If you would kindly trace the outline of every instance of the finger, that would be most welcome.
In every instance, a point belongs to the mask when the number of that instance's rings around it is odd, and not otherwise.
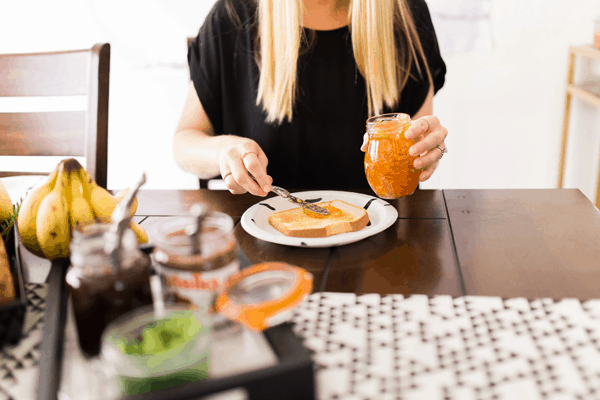
[[[363,142],[360,149],[362,152],[366,152],[366,151],[368,147],[368,142],[369,138],[368,133],[365,133],[363,137]]]
[[[263,168],[266,170],[266,169],[268,165],[268,160],[264,152],[259,147],[258,155],[258,159]]]
[[[438,164],[439,163],[435,162],[423,170],[419,177],[419,181],[422,182],[423,182],[429,179],[432,175],[436,168]]]
[[[227,156],[222,155],[219,160],[219,164],[222,178],[225,183],[228,190],[233,194],[242,194],[248,192],[244,188],[237,184],[233,176],[230,168],[228,162]]]
[[[415,140],[419,135],[424,135],[432,131],[434,123],[437,118],[433,116],[428,116],[426,117],[422,117],[418,119],[411,121],[411,125],[405,133],[405,138],[411,140]]]
[[[441,126],[438,126],[421,140],[415,143],[409,150],[409,154],[414,157],[425,152],[434,148],[438,145],[445,147],[443,143],[448,133],[447,129]]]
[[[229,165],[231,169],[232,175],[236,183],[242,187],[247,191],[254,195],[263,197],[267,195],[249,175],[248,176],[248,171],[242,159],[238,157],[230,161]]]
[[[268,163],[268,160],[264,152],[259,147],[258,159],[262,167],[262,170],[266,171]],[[267,192],[271,191],[271,186],[273,182],[273,180],[271,176],[267,175],[268,179],[268,184],[265,189],[264,185],[263,181],[259,181],[261,185],[262,188]]]
[[[220,168],[222,176],[228,190],[233,194],[243,194],[249,191],[240,180],[239,182],[239,175],[248,175],[240,157],[240,151],[233,146],[222,153],[219,160]]]
[[[262,196],[266,196],[271,189],[270,184],[271,183],[269,177],[266,173],[266,171],[259,159],[259,155],[255,153],[250,153],[243,158],[243,162],[246,170],[250,172],[258,184],[259,188],[262,189],[262,193],[259,194]]]
[[[416,158],[413,164],[415,169],[422,169],[426,168],[430,165],[436,163],[441,159],[442,153],[436,146],[434,148],[426,152],[426,154]]]
[[[227,173],[223,178],[224,181],[228,190],[233,194],[243,194],[247,192],[248,191],[238,184],[237,183],[233,177],[232,173]]]

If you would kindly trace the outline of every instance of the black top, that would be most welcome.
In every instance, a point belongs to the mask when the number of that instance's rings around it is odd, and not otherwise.
[[[259,75],[253,52],[254,32],[257,22],[255,0],[232,0],[239,21],[232,20],[225,6],[226,0],[217,0],[189,49],[188,55],[191,77],[203,107],[217,134],[231,134],[251,138],[261,146],[269,161],[267,173],[272,176],[275,185],[290,188],[337,189],[369,188],[364,171],[364,153],[360,151],[368,115],[368,109],[365,82],[356,66],[348,27],[325,31],[316,31],[316,42],[309,52],[302,54],[299,61],[298,80],[299,89],[291,123],[286,120],[280,125],[265,123],[266,113],[256,103]],[[444,85],[446,67],[441,56],[428,8],[424,0],[408,0],[433,79],[435,93]],[[393,109],[384,109],[384,112],[402,112],[414,115],[423,104],[430,87],[426,77],[421,78],[413,63],[411,75],[401,95],[401,103]]]

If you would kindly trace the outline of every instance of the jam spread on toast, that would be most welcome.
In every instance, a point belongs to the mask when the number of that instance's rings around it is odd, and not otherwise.
[[[305,209],[301,210],[310,217],[314,218],[323,219],[327,218],[329,219],[336,218],[342,215],[344,212],[338,208],[331,205],[321,205],[321,206],[329,211],[329,215],[325,215],[319,214],[309,210]]]

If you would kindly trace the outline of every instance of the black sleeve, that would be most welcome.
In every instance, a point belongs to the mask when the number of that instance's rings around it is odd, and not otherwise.
[[[417,33],[431,74],[434,87],[434,95],[444,85],[446,69],[446,66],[441,56],[434,28],[432,23],[427,4],[424,0],[408,0]],[[426,100],[430,87],[425,71],[425,63],[417,51],[417,60],[413,60],[408,81],[402,91],[399,106],[390,112],[404,112],[414,116],[420,109]],[[418,62],[419,68],[416,67]]]
[[[438,41],[427,4],[424,0],[411,0],[410,3],[414,21],[432,78],[434,86],[434,93],[436,93],[443,87],[445,80],[446,66],[441,56]]]
[[[188,49],[188,59],[190,76],[201,103],[216,133],[222,132],[222,109],[220,95],[222,62],[221,57],[222,53],[223,31],[227,29],[228,19],[223,0],[218,0],[207,16],[196,37]]]

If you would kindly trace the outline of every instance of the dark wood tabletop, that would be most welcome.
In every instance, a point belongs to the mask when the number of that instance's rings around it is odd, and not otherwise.
[[[380,233],[352,244],[327,248],[303,248],[280,245],[257,239],[246,232],[239,222],[243,212],[263,199],[249,194],[232,196],[228,191],[198,190],[141,190],[138,195],[139,204],[137,214],[152,240],[153,226],[175,216],[186,215],[193,203],[202,202],[233,217],[242,267],[265,261],[282,261],[305,268],[315,276],[314,291],[391,294],[466,295],[485,295],[536,298],[541,297],[562,298],[567,297],[584,298],[597,297],[600,284],[600,212],[578,189],[461,190],[419,190],[410,197],[389,201],[399,212],[398,219],[391,227]]]
[[[241,217],[248,208],[265,198],[254,196],[250,194],[232,195],[229,191],[201,189],[199,190],[141,190],[138,194],[138,204],[137,214],[145,216],[177,216],[186,215],[193,204],[197,202],[204,202],[214,210],[223,212],[233,217]],[[442,191],[434,190],[418,190],[410,197],[387,201],[396,207],[399,213],[399,218],[446,218],[446,214]],[[353,190],[353,192],[374,195],[371,190]],[[275,197],[271,192],[266,198]],[[301,191],[289,190],[293,193],[300,193]]]
[[[466,291],[468,294],[534,298],[547,297],[558,299],[568,297],[583,299],[600,297],[600,212],[578,189],[532,189],[528,190],[445,190],[444,193]]]
[[[462,295],[461,284],[459,280],[458,266],[455,260],[442,192],[426,190],[418,191],[410,197],[389,201],[398,211],[398,221],[385,231],[356,243],[338,247],[322,248],[301,248],[276,244],[257,239],[246,232],[239,223],[239,219],[248,208],[263,199],[249,194],[233,195],[226,191],[215,191],[203,189],[192,191],[139,191],[137,215],[149,215],[141,224],[147,228],[151,242],[154,225],[173,215],[185,215],[196,201],[205,203],[213,210],[223,212],[233,217],[236,223],[235,234],[239,247],[239,253],[242,267],[261,262],[272,261],[282,261],[304,268],[314,275],[313,291],[410,294],[415,293]],[[372,194],[361,189],[359,193]]]

